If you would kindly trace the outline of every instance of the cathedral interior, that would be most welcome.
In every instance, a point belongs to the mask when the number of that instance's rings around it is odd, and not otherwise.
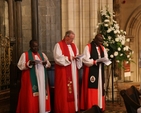
[[[140,0],[0,0],[0,107],[0,113],[15,113],[17,104],[20,87],[21,79],[21,71],[17,67],[17,63],[21,54],[25,51],[29,49],[29,42],[31,39],[35,39],[39,41],[40,48],[48,57],[52,65],[50,70],[48,70],[52,96],[53,96],[54,81],[54,61],[52,52],[55,44],[64,37],[65,32],[68,30],[73,30],[75,34],[75,38],[74,42],[78,46],[80,53],[83,53],[84,46],[94,38],[94,33],[97,32],[97,26],[100,21],[100,11],[107,7],[112,12],[114,12],[114,17],[117,22],[122,30],[126,31],[126,38],[130,39],[129,47],[135,52],[132,57],[134,62],[129,65],[129,75],[125,77],[125,71],[120,68],[115,68],[117,76],[112,77],[114,74],[109,74],[108,67],[105,71],[106,75],[106,84],[107,92],[109,92],[107,96],[107,101],[112,101],[116,102],[120,100],[119,93],[120,90],[130,87],[132,85],[134,85],[140,89],[141,73],[140,69],[141,67],[141,37],[141,4]],[[81,82],[82,74],[82,70],[80,70],[80,84]],[[52,98],[52,105],[53,103],[53,97]]]

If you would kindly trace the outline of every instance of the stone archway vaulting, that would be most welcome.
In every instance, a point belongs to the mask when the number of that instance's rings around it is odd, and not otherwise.
[[[141,35],[141,6],[138,6],[133,12],[130,17],[127,23],[126,28],[127,34],[127,38],[130,38],[131,42],[130,45],[129,45],[134,52],[133,59],[135,63],[131,63],[131,76],[130,78],[131,80],[136,82],[137,80],[137,82],[140,81],[141,78],[140,77],[141,74],[139,73],[141,72],[139,66],[139,56],[141,59],[141,55],[139,55],[139,53],[141,50],[141,45],[140,47],[141,41],[140,37]]]
[[[141,6],[140,6],[136,8],[131,15],[129,19],[126,27],[127,33],[129,35],[135,35],[135,34],[140,26],[141,24],[141,20],[140,22],[141,18]],[[134,32],[135,29],[136,32]]]

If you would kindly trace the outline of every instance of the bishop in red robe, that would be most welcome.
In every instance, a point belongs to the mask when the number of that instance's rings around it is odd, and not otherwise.
[[[75,35],[71,30],[70,30],[66,32],[64,39],[57,43],[54,48],[53,55],[54,53],[55,67],[55,90],[54,94],[55,96],[54,98],[55,102],[54,110],[55,108],[55,113],[74,113],[78,111],[79,111],[79,97],[78,80],[78,69],[80,69],[82,65],[82,62],[80,58],[76,57],[79,53],[77,48],[75,44],[73,42]]]
[[[104,87],[104,81],[105,83],[104,74],[104,62],[98,62],[97,63],[98,59],[103,58],[107,60],[108,62],[108,55],[106,50],[102,44],[103,42],[103,36],[101,34],[97,34],[95,37],[95,39],[84,48],[84,58],[82,60],[84,64],[83,71],[82,86],[81,91],[80,108],[81,110],[85,110],[89,109],[94,105],[98,105],[101,109],[103,112],[105,109],[105,104]]]
[[[26,52],[23,53],[20,58],[17,65],[18,67],[22,72],[21,83],[21,87],[19,95],[18,103],[16,113],[47,113],[51,111],[50,102],[50,96],[48,84],[47,77],[47,69],[45,69],[51,66],[51,65],[47,57],[44,53],[40,52],[38,48],[38,44],[36,40],[31,40],[30,43],[30,50]]]

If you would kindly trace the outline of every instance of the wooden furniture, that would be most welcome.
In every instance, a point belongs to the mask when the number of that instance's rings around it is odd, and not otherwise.
[[[124,101],[125,106],[127,111],[127,113],[137,113],[137,108],[139,112],[140,108],[141,110],[140,99],[141,93],[139,91],[135,86],[131,86],[130,88],[124,89],[120,91],[120,95],[121,95]]]

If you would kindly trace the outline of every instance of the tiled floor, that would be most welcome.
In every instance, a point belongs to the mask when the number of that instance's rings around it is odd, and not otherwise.
[[[120,102],[106,102],[106,109],[104,113],[127,113],[126,110],[124,103],[122,102],[118,103]]]
[[[115,102],[110,101],[106,101],[106,109],[104,113],[126,113],[126,108],[125,107],[122,99],[119,100],[121,101],[113,101]],[[2,100],[0,100],[0,113],[7,113],[11,113],[11,112],[9,112],[10,110],[10,103],[13,103],[13,105],[15,100],[16,102],[16,99],[12,99],[14,100],[10,99],[12,100],[11,102],[9,98]],[[11,105],[12,107],[16,107],[12,105]],[[12,113],[13,113],[15,112],[12,112]]]
[[[116,101],[113,102],[107,99],[106,104],[106,109],[104,113],[126,113],[126,109],[123,102],[122,98],[118,98],[117,100],[119,101],[114,100]],[[15,97],[15,98],[10,99],[12,100],[8,99],[0,100],[0,113],[16,113],[14,112],[16,107],[14,106],[17,104],[15,104],[17,96],[16,98],[15,94],[16,93],[11,93],[13,92],[10,93],[12,97]],[[53,94],[52,97],[53,99]],[[14,92],[16,92],[15,90]],[[16,94],[18,94],[17,92]],[[80,113],[82,113],[81,111]],[[12,96],[13,95],[15,96]],[[11,105],[10,104],[11,102]],[[52,104],[53,106],[53,103]],[[11,110],[10,108],[11,107]]]
[[[104,113],[126,113],[126,109],[125,108],[124,103],[120,103],[120,105],[118,102],[114,102],[108,101],[106,103],[106,109]],[[0,105],[0,113],[11,113],[9,111],[10,107],[9,100],[5,101],[3,101]]]

